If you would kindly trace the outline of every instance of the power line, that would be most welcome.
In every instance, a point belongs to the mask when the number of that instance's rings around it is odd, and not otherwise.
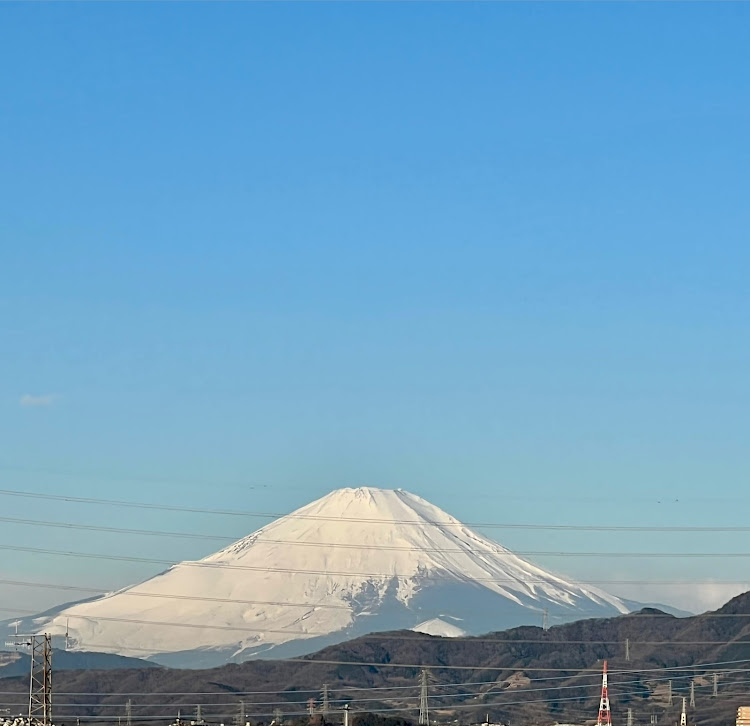
[[[523,708],[527,706],[551,703],[572,702],[584,702],[595,699],[593,695],[562,698],[552,697],[548,698],[514,701],[500,701],[463,704],[438,706],[437,708],[451,710],[464,710],[468,709],[477,710],[489,707],[505,710],[510,709]],[[387,708],[353,710],[354,713],[374,713],[401,712],[415,708],[403,702],[401,705]],[[111,716],[86,716],[85,720],[99,721],[111,719]],[[137,720],[163,720],[164,716],[142,716]],[[641,695],[641,690],[621,693],[621,696]],[[302,710],[298,712],[288,712],[287,716],[302,716],[307,712]],[[270,713],[253,713],[246,716],[258,717],[270,716]],[[727,694],[731,697],[743,695],[745,691]],[[408,702],[415,700],[415,695],[401,700]],[[231,714],[213,714],[217,717],[224,718]],[[579,711],[581,715],[589,715],[589,711]],[[283,705],[287,705],[287,702],[279,702]],[[168,704],[172,707],[178,704]],[[143,704],[146,709],[148,704]],[[746,683],[742,681],[737,684]],[[76,705],[71,703],[71,707]]]
[[[207,596],[144,592],[133,589],[123,591],[122,587],[106,588],[99,588],[32,581],[0,579],[0,585],[58,590],[65,592],[77,592],[107,595],[122,591],[129,596],[140,597],[218,602],[259,605],[271,605],[312,608],[350,610],[350,606],[316,602],[249,600],[234,598],[220,598]],[[623,614],[622,617],[633,618],[664,618],[686,620],[690,617],[711,618],[750,618],[750,613],[703,613],[699,615],[683,617],[677,617],[668,613],[656,612],[633,612]],[[560,613],[550,613],[550,619],[568,617],[579,619],[581,615],[592,615],[601,616],[601,611],[580,610],[568,615]],[[26,610],[19,608],[6,608],[0,607],[0,610],[32,614],[37,614],[39,610]]]
[[[350,606],[321,603],[305,603],[281,601],[247,600],[235,598],[220,598],[208,596],[179,595],[177,594],[140,592],[136,590],[127,590],[127,596],[198,601],[261,605],[270,605],[300,607],[330,609],[351,610]],[[37,587],[45,589],[57,589],[65,591],[71,591],[106,595],[113,594],[113,589],[108,590],[99,588],[85,587],[13,580],[0,579],[0,585],[4,585],[28,587]]]
[[[512,694],[515,698],[518,694],[545,691],[550,689],[514,689],[505,693],[486,691],[451,694],[430,694],[425,697],[432,700],[443,699],[466,699],[486,695],[502,696]],[[61,703],[56,700],[56,706],[72,708],[81,707],[114,708],[121,708],[128,703],[129,699],[123,703],[100,702],[92,703]],[[274,706],[278,705],[291,706],[297,705],[303,706],[308,703],[309,699],[296,701],[281,700],[277,701],[251,702],[253,706]],[[359,703],[389,700],[403,700],[416,699],[413,694],[403,696],[381,696],[374,698],[363,698],[359,697],[353,700]],[[546,702],[565,700],[594,700],[597,696],[593,693],[589,695],[562,698],[555,696],[550,696],[542,700]],[[177,702],[161,703],[149,703],[142,700],[136,707],[143,708],[173,708]],[[619,697],[642,693],[642,690],[626,690],[613,694]],[[594,684],[583,684],[561,688],[578,689],[593,688]],[[335,699],[330,703],[339,704],[352,702],[352,699]],[[748,678],[730,683],[734,686],[750,683]],[[213,706],[220,706],[232,705],[234,701],[225,703],[203,704]],[[539,700],[524,700],[517,703],[531,703],[540,702]],[[235,694],[227,693],[226,697],[245,695],[240,693]],[[411,691],[417,690],[417,686],[410,686]],[[21,692],[12,692],[12,695],[21,695]],[[145,699],[149,695],[139,693]],[[424,689],[423,675],[420,680]],[[189,696],[194,694],[186,693],[181,695]],[[90,695],[103,695],[101,694],[86,694]],[[634,684],[639,682],[630,681]],[[711,686],[702,686],[706,688]]]
[[[546,530],[605,531],[657,532],[750,532],[750,526],[743,525],[733,526],[658,526],[575,525],[479,522],[460,522],[452,518],[448,521],[440,522],[433,522],[426,520],[407,520],[376,518],[330,517],[302,514],[296,512],[288,513],[229,510],[178,506],[74,496],[50,494],[7,489],[0,489],[0,495],[18,497],[132,508],[139,508],[166,511],[273,519],[301,519],[306,520],[381,524],[386,523],[421,526],[493,528]]]
[[[435,671],[481,671],[502,672],[506,671],[519,672],[566,673],[565,678],[588,677],[583,674],[590,674],[601,677],[601,670],[597,668],[587,668],[571,667],[567,668],[553,667],[529,667],[521,665],[497,666],[479,665],[475,666],[420,663],[414,664],[387,662],[365,661],[349,661],[303,657],[298,658],[274,658],[272,663],[295,663],[303,665],[335,665],[356,666],[378,668],[393,668],[416,669],[428,668]],[[738,659],[734,660],[691,664],[692,665],[665,667],[632,669],[610,670],[609,675],[687,671],[746,663],[750,663],[750,659]],[[111,647],[110,644],[89,643],[78,644],[90,647]],[[128,650],[147,650],[138,648],[128,648]],[[153,652],[152,648],[147,652]]]
[[[2,516],[0,522],[30,526],[36,526],[142,536],[152,536],[198,540],[223,541],[233,543],[245,539],[247,535],[232,536],[228,535],[146,529],[123,528],[101,525],[10,517]],[[623,552],[542,550],[515,551],[507,550],[500,545],[495,545],[504,551],[494,553],[502,556],[526,556],[616,558],[750,558],[750,552]],[[271,539],[267,538],[256,538],[252,544],[277,544],[287,546],[362,550],[422,552],[448,554],[486,553],[488,548],[437,548],[410,546],[358,544]]]
[[[513,701],[499,701],[452,705],[437,706],[438,708],[459,709],[474,709],[488,707],[506,708],[514,706],[523,706],[553,703],[595,701],[596,695],[592,694],[567,697],[559,697],[553,696],[540,699],[525,699]],[[61,708],[94,707],[120,708],[123,704],[100,704],[60,704]],[[251,704],[255,706],[264,706],[281,705],[285,706],[306,704],[305,701],[294,702],[281,701],[277,702],[267,702]],[[486,691],[476,694],[449,694],[445,697],[459,699],[481,695],[488,695]],[[138,704],[143,708],[172,708],[177,704],[171,703],[169,704]],[[410,706],[403,705],[386,709],[378,709],[377,712],[396,711],[401,711],[409,708]],[[623,697],[642,694],[642,689],[622,692],[618,696]],[[401,698],[400,700],[410,702],[416,700],[420,696],[413,695]],[[382,702],[382,699],[357,699],[356,702],[363,703],[373,701]],[[733,685],[740,685],[750,682],[746,680],[738,681]],[[287,713],[287,715],[304,715],[305,711],[298,713]],[[502,696],[502,694],[495,692],[494,696]],[[377,711],[368,709],[369,713]],[[734,694],[727,695],[743,695],[742,693]],[[265,714],[249,714],[255,716]]]
[[[203,560],[176,562],[165,559],[95,553],[89,553],[1,544],[0,550],[17,551],[29,553],[112,561],[123,561],[176,566],[195,567],[281,573],[362,577],[386,579],[411,579],[414,574],[402,575],[391,573],[336,572],[328,570],[306,570],[290,568],[266,567],[212,562]],[[658,585],[681,586],[702,584],[719,585],[746,585],[745,581],[712,579],[704,581],[696,580],[576,580],[576,584],[589,585]],[[474,581],[502,583],[545,584],[554,585],[558,583],[556,578],[520,581],[512,578],[474,577]],[[455,580],[450,576],[431,576],[432,580]],[[560,583],[566,584],[561,578]]]
[[[74,691],[56,691],[57,696],[111,696],[115,695],[164,696],[212,696],[232,698],[243,696],[289,693],[288,691],[270,690],[246,691],[184,691],[180,692],[162,691],[145,691],[140,688],[132,693],[125,691]],[[695,678],[694,674],[675,675],[670,672],[676,668],[701,670],[714,669],[710,672],[726,675],[750,673],[750,668],[715,668],[723,665],[741,663],[750,663],[750,659],[739,661],[728,661],[716,663],[700,663],[689,666],[666,667],[636,671],[624,671],[610,670],[609,675],[649,672],[667,672],[671,674],[664,677],[648,677],[648,683]],[[405,690],[414,691],[416,686],[413,684],[401,686],[340,686],[329,690],[337,692],[359,692]],[[576,679],[598,678],[602,675],[599,670],[581,674],[527,678],[528,682],[535,683]],[[439,683],[433,681],[431,688],[436,689],[488,685],[500,685],[497,679],[489,681],[470,681]],[[514,688],[512,693],[553,690],[577,689],[597,685],[596,681],[592,684],[586,683],[528,689],[524,688]],[[613,687],[644,683],[642,679],[617,681],[612,682]],[[302,694],[319,693],[319,689],[294,689],[293,694]],[[0,691],[0,695],[12,695],[18,691]],[[449,667],[441,666],[441,670],[449,670]],[[519,667],[517,671],[523,671],[524,667]]]
[[[349,610],[348,606],[341,606],[325,604],[277,601],[263,601],[216,598],[197,596],[134,592],[128,591],[128,596],[148,597],[172,599],[183,599],[203,601],[213,601],[243,604],[278,605],[325,609],[329,608]],[[705,613],[683,617],[679,617],[666,613],[642,613],[636,612],[623,614],[615,617],[632,618],[665,618],[686,621],[692,618],[709,619],[740,618],[750,618],[750,613]],[[101,594],[110,594],[113,590],[107,590],[31,582],[0,580],[0,584],[6,584],[14,586],[21,586],[38,587],[68,591],[91,592]],[[38,615],[40,611],[15,607],[0,607],[0,611],[32,615]],[[585,611],[569,615],[551,614],[551,618],[569,617],[580,621],[582,615],[597,615],[601,616],[601,612]],[[466,638],[474,639],[472,635]]]
[[[509,646],[521,644],[557,645],[578,645],[621,646],[625,644],[644,646],[683,645],[721,645],[745,643],[750,644],[750,640],[746,641],[738,640],[681,640],[673,639],[657,641],[613,640],[579,640],[554,638],[554,630],[550,637],[538,639],[471,636],[457,636],[442,639],[444,643],[490,643]],[[90,621],[119,622],[166,627],[174,627],[246,632],[254,632],[311,636],[328,634],[328,631],[306,631],[276,630],[265,628],[251,628],[243,626],[217,625],[202,623],[184,623],[180,622],[104,616],[80,615],[65,612],[65,617]],[[356,640],[389,640],[429,642],[430,634],[408,636],[383,633],[373,633],[358,636]],[[19,612],[15,609],[7,609],[14,612]],[[238,604],[248,602],[239,600]],[[153,648],[147,652],[155,652]],[[24,611],[30,613],[36,611]]]
[[[312,636],[319,635],[327,635],[329,631],[306,631],[276,630],[265,628],[251,628],[243,626],[220,625],[126,618],[103,616],[77,615],[66,612],[65,617],[90,621],[119,622],[167,627],[193,628],[236,632],[253,632]],[[607,641],[560,639],[549,638],[541,639],[488,638],[479,636],[457,636],[443,639],[443,643],[490,643],[510,646],[524,644],[553,645],[578,645],[621,646],[627,641],[611,640]],[[675,645],[725,645],[731,643],[750,643],[750,641],[684,641],[671,639],[659,641],[630,641],[630,645],[652,646]],[[378,633],[360,635],[356,640],[367,640],[428,641],[429,635],[423,637],[417,636],[393,635]]]

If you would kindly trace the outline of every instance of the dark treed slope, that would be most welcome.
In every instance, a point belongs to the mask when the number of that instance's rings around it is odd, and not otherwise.
[[[332,706],[351,699],[352,710],[404,709],[395,713],[413,719],[418,705],[417,680],[421,665],[429,665],[434,683],[485,683],[443,690],[433,685],[431,694],[451,693],[452,699],[431,699],[432,715],[470,722],[489,716],[516,724],[521,717],[526,722],[582,721],[596,716],[599,681],[596,673],[580,671],[600,668],[604,658],[610,662],[612,706],[616,722],[624,723],[626,708],[633,708],[637,725],[656,712],[662,725],[678,722],[682,695],[688,695],[690,678],[696,676],[697,711],[688,720],[708,724],[731,723],[736,706],[750,704],[750,616],[750,593],[736,597],[716,612],[680,619],[652,609],[613,618],[588,620],[551,628],[523,627],[476,638],[448,639],[408,632],[376,634],[333,646],[298,661],[254,661],[201,671],[165,669],[61,672],[55,676],[55,692],[96,693],[72,697],[56,695],[56,703],[123,704],[123,693],[132,696],[138,715],[173,717],[181,707],[185,713],[200,701],[205,717],[219,721],[236,712],[240,691],[273,691],[273,694],[242,695],[248,714],[272,712],[274,706],[252,705],[284,700],[286,715],[305,711],[307,698],[319,696],[322,684],[329,684]],[[413,690],[396,691],[397,697],[389,698],[382,692],[359,693],[340,690],[345,687],[380,687],[385,686],[413,686]],[[697,666],[674,674],[653,670],[628,675],[617,671],[669,668],[707,663],[726,663],[707,668]],[[5,679],[0,690],[23,692],[27,685],[25,679]],[[711,698],[713,671],[721,673],[719,698]],[[673,678],[674,706],[667,708],[667,678]],[[77,713],[83,716],[116,711],[90,706]],[[625,640],[630,640],[630,661],[625,661]],[[171,704],[169,709],[149,707],[149,703]],[[398,669],[387,664],[412,664]],[[217,695],[178,695],[200,692]],[[269,722],[269,716],[250,719]],[[337,664],[324,661],[346,661],[352,664]]]

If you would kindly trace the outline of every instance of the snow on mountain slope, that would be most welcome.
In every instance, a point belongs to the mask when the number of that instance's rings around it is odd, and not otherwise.
[[[296,655],[367,632],[410,627],[443,614],[462,621],[462,627],[474,634],[525,623],[539,624],[541,612],[605,616],[629,610],[621,600],[596,588],[584,587],[541,569],[467,527],[427,501],[403,490],[340,489],[274,522],[203,560],[178,564],[143,583],[63,610],[49,620],[38,618],[36,626],[61,635],[67,628],[76,648],[155,658],[159,662],[206,665],[258,656]]]
[[[466,631],[440,618],[433,618],[417,625],[411,628],[412,631],[442,637],[460,637],[468,635]]]

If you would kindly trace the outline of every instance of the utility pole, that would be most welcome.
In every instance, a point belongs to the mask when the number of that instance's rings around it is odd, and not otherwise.
[[[344,716],[344,726],[349,726],[349,703],[345,704],[343,708]]]
[[[126,707],[126,726],[132,726],[132,703],[131,699],[127,699],[125,707]]]
[[[625,643],[625,659],[628,663],[630,660],[630,651],[629,638],[626,638]]]
[[[691,708],[695,708],[695,681],[691,679],[690,688],[690,706]]]
[[[420,674],[420,695],[419,726],[428,726],[429,724],[428,684],[428,671],[424,668]]]
[[[200,703],[196,705],[195,713],[195,717],[196,723],[201,724],[203,723],[202,711],[202,707]]]
[[[321,712],[324,716],[329,714],[329,696],[328,685],[324,683],[322,693],[322,701]]]
[[[627,726],[633,726],[633,713],[632,708],[628,708],[627,711]]]

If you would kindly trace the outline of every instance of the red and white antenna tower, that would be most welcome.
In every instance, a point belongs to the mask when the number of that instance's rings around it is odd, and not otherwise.
[[[597,726],[611,726],[611,714],[608,693],[607,668],[607,662],[605,659],[603,666],[602,688],[599,712],[597,722]]]

